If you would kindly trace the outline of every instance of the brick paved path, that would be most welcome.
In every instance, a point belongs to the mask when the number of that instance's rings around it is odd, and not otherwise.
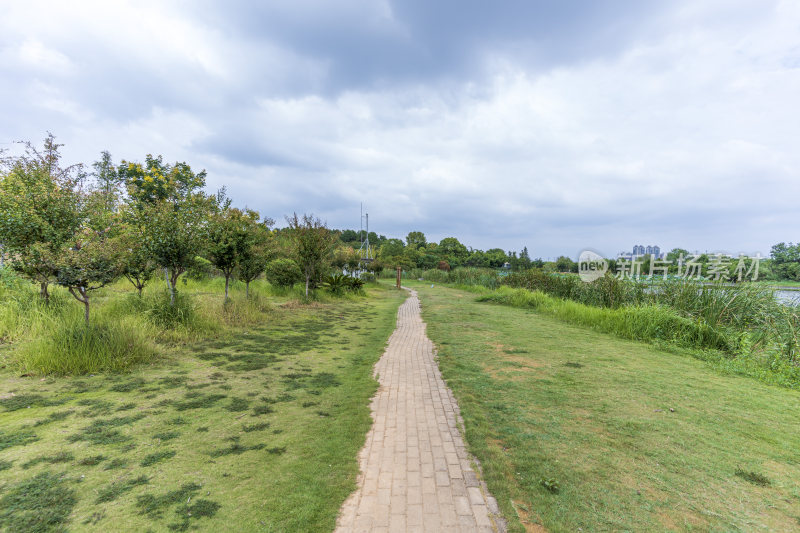
[[[411,295],[399,309],[397,327],[389,340],[387,350],[376,365],[380,386],[371,406],[374,422],[359,457],[361,470],[357,489],[343,505],[337,523],[337,532],[422,531],[440,532],[451,531],[504,531],[504,523],[499,515],[496,502],[476,475],[473,458],[467,453],[459,428],[461,421],[458,407],[452,393],[443,381],[434,357],[433,346],[425,333],[425,325],[420,316],[419,300],[415,291],[410,291]]]

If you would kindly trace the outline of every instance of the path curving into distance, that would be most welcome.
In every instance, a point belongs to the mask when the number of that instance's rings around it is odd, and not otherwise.
[[[434,357],[434,346],[425,333],[426,326],[420,315],[420,304],[416,291],[410,290],[410,295],[399,309],[396,329],[390,337],[386,351],[374,367],[380,386],[371,404],[373,423],[359,456],[360,470],[357,489],[343,504],[337,522],[336,532],[426,531],[501,532],[506,530],[495,500],[476,474],[477,462],[468,454],[459,429],[461,419],[455,399],[443,380]]]

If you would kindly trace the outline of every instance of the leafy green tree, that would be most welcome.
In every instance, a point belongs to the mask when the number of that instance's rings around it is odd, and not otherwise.
[[[143,289],[152,278],[157,266],[146,247],[141,236],[140,230],[135,226],[128,225],[123,229],[119,238],[120,242],[121,263],[122,267],[122,274],[136,289],[139,297],[141,297]]]
[[[561,272],[573,272],[573,266],[575,271],[577,271],[577,264],[572,260],[568,257],[564,256],[559,256],[555,262],[556,271]]]
[[[487,260],[487,266],[494,268],[502,267],[505,263],[509,261],[509,258],[505,251],[499,248],[488,249],[485,253]]]
[[[40,294],[45,300],[49,299],[48,285],[56,278],[58,257],[69,243],[73,241],[81,226],[82,218],[80,186],[84,176],[81,165],[62,167],[59,149],[62,145],[56,143],[54,135],[48,134],[41,150],[30,143],[25,143],[25,155],[4,160],[4,174],[0,183],[0,239],[9,255],[12,268],[40,286]]]
[[[170,301],[174,306],[178,277],[194,264],[195,256],[200,254],[207,240],[207,222],[213,203],[202,194],[194,194],[177,204],[159,202],[146,208],[147,219],[144,236],[144,246],[156,263],[165,268],[170,291]]]
[[[96,188],[102,201],[103,209],[108,212],[114,212],[118,209],[121,199],[121,188],[123,180],[113,162],[111,155],[108,151],[102,151],[100,159],[92,164],[94,170],[93,175],[95,179]]]
[[[258,224],[259,214],[251,211],[252,215],[247,218],[247,236],[239,255],[236,274],[239,280],[244,282],[246,287],[246,297],[249,298],[249,284],[265,271],[267,264],[276,254],[276,249],[273,237],[269,229],[272,224],[270,218]]]
[[[677,274],[679,267],[678,262],[681,260],[686,261],[691,254],[688,250],[680,248],[674,248],[668,252],[665,257],[665,260],[669,261],[668,272],[671,274]]]
[[[222,272],[225,278],[225,301],[228,301],[230,280],[251,237],[252,226],[257,224],[259,216],[257,212],[232,208],[230,199],[225,198],[223,189],[217,196],[216,202],[217,208],[210,218],[208,226],[208,241],[207,248],[208,258],[215,267]]]
[[[781,242],[771,247],[771,268],[774,274],[780,279],[784,279],[796,281],[800,281],[800,244],[786,243]]]
[[[166,201],[173,203],[179,200],[188,198],[195,194],[205,186],[206,174],[205,170],[195,173],[186,162],[177,162],[173,165],[165,164],[161,155],[154,157],[148,153],[144,165],[123,160],[117,169],[118,179],[126,184],[132,204],[141,206]]]
[[[339,235],[332,231],[318,218],[305,214],[300,219],[295,212],[292,217],[286,217],[293,245],[292,250],[296,263],[300,268],[305,279],[305,294],[307,298],[311,282],[324,274],[329,263],[331,254]]]
[[[489,260],[486,253],[481,250],[475,249],[470,251],[470,253],[464,264],[465,266],[481,268],[489,267]]]
[[[441,240],[438,247],[438,253],[440,258],[448,263],[450,267],[454,267],[463,265],[469,255],[469,251],[466,246],[461,243],[455,237],[449,237]]]
[[[350,243],[359,242],[359,233],[354,230],[345,229],[341,232],[340,236],[340,240],[345,243]]]
[[[122,270],[120,258],[122,257],[119,241],[107,232],[97,232],[86,226],[77,238],[74,246],[64,249],[56,259],[56,282],[60,285],[67,288],[76,300],[83,304],[85,321],[88,327],[90,319],[90,293],[102,287],[118,278]]]
[[[427,243],[426,238],[423,232],[417,231],[409,232],[406,238],[406,245],[409,246],[413,245],[419,248],[424,248]]]
[[[202,191],[206,175],[205,171],[195,173],[188,164],[177,162],[173,165],[164,164],[161,155],[155,158],[147,154],[145,165],[123,161],[117,170],[127,186],[132,215],[140,224],[144,248],[157,264],[165,269],[170,295],[171,305],[175,303],[176,286],[179,276],[190,267],[205,245],[208,232],[208,220],[215,206],[215,198],[206,196]]]
[[[520,253],[518,263],[515,267],[519,270],[526,270],[532,267],[532,262],[526,245]]]

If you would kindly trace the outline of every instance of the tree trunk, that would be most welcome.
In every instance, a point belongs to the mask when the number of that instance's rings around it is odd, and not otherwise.
[[[165,280],[169,289],[173,289],[172,288],[170,281],[170,277],[168,271],[168,270],[165,266],[164,270]]]
[[[48,281],[43,281],[45,282],[40,282],[40,296],[47,302],[49,302]]]
[[[80,294],[76,294],[74,287],[68,287],[69,292],[72,294],[75,299],[84,305],[84,313],[85,323],[88,329],[90,321],[90,301],[89,297],[88,292],[85,287],[77,287],[78,293]]]
[[[310,276],[306,275],[305,288],[305,294],[306,298],[308,298],[309,288],[309,284]]]
[[[229,289],[229,276],[227,273],[225,276],[225,299],[226,303],[228,301]]]
[[[176,287],[177,275],[175,275],[175,271],[170,273],[170,274],[167,280],[170,292],[170,305],[173,306],[175,305]]]
[[[141,300],[142,295],[143,285],[137,285],[138,296]]]

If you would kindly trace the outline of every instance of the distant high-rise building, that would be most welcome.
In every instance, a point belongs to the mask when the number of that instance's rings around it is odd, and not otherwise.
[[[657,259],[661,257],[660,247],[656,245],[633,245],[633,253],[631,254],[633,258],[641,257],[648,254],[652,256]]]

